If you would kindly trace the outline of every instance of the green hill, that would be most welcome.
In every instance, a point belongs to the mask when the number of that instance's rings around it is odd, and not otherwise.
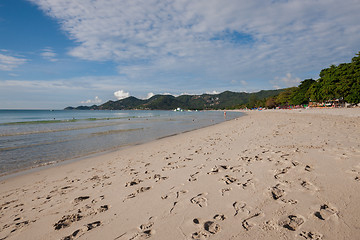
[[[142,100],[135,97],[130,97],[116,101],[110,101],[98,106],[94,105],[89,107],[83,106],[75,107],[67,107],[66,110],[126,110],[137,109],[160,110],[170,110],[178,108],[194,110],[215,109],[231,109],[238,108],[247,104],[252,101],[256,101],[263,100],[269,97],[275,96],[285,90],[282,89],[278,90],[263,90],[256,93],[234,92],[228,91],[218,94],[187,95],[183,95],[176,97],[169,95],[156,95],[146,100]]]

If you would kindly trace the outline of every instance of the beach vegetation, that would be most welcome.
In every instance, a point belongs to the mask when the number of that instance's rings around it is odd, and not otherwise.
[[[310,79],[306,79],[301,82],[298,87],[294,87],[285,89],[276,96],[267,98],[264,104],[258,103],[258,107],[265,107],[269,108],[306,105],[310,102],[322,102],[333,101],[337,99],[348,103],[355,104],[360,103],[360,52],[352,59],[351,63],[342,63],[338,65],[333,65],[320,71],[318,80]]]
[[[337,66],[332,64],[329,68],[322,69],[319,75],[321,77],[310,85],[306,94],[312,101],[324,101],[334,99],[342,99],[346,102],[356,104],[360,103],[360,51],[352,59],[351,63],[342,63]]]

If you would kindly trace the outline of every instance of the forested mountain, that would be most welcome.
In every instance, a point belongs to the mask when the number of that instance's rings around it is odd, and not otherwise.
[[[80,106],[75,108],[71,107],[66,108],[66,110],[74,110],[72,109],[81,110],[128,110],[132,109],[169,110],[178,108],[194,110],[215,109],[229,109],[238,108],[251,102],[255,102],[273,96],[275,96],[285,90],[282,89],[278,90],[263,90],[256,93],[234,92],[228,91],[218,94],[187,95],[183,95],[176,97],[169,95],[156,95],[146,100],[142,100],[134,97],[130,97],[116,101],[109,101],[99,106],[95,105],[87,107],[88,106]]]

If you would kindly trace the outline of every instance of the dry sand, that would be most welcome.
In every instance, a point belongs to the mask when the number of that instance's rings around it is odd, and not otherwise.
[[[247,116],[210,127],[162,139],[145,144],[12,178],[0,182],[0,239],[167,239],[360,239],[360,109],[327,110],[275,111],[247,112]]]

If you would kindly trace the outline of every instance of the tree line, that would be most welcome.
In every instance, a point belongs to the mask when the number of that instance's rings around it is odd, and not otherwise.
[[[324,102],[329,100],[340,99],[348,103],[356,104],[360,103],[360,51],[352,59],[351,63],[344,63],[337,65],[332,65],[328,68],[323,69],[319,74],[320,78],[316,80],[310,79],[306,79],[300,82],[299,86],[288,88],[278,94],[278,95],[262,99],[250,98],[248,103],[240,107],[252,108],[257,107],[263,107],[272,108],[284,106],[307,105],[309,101],[316,102]]]

